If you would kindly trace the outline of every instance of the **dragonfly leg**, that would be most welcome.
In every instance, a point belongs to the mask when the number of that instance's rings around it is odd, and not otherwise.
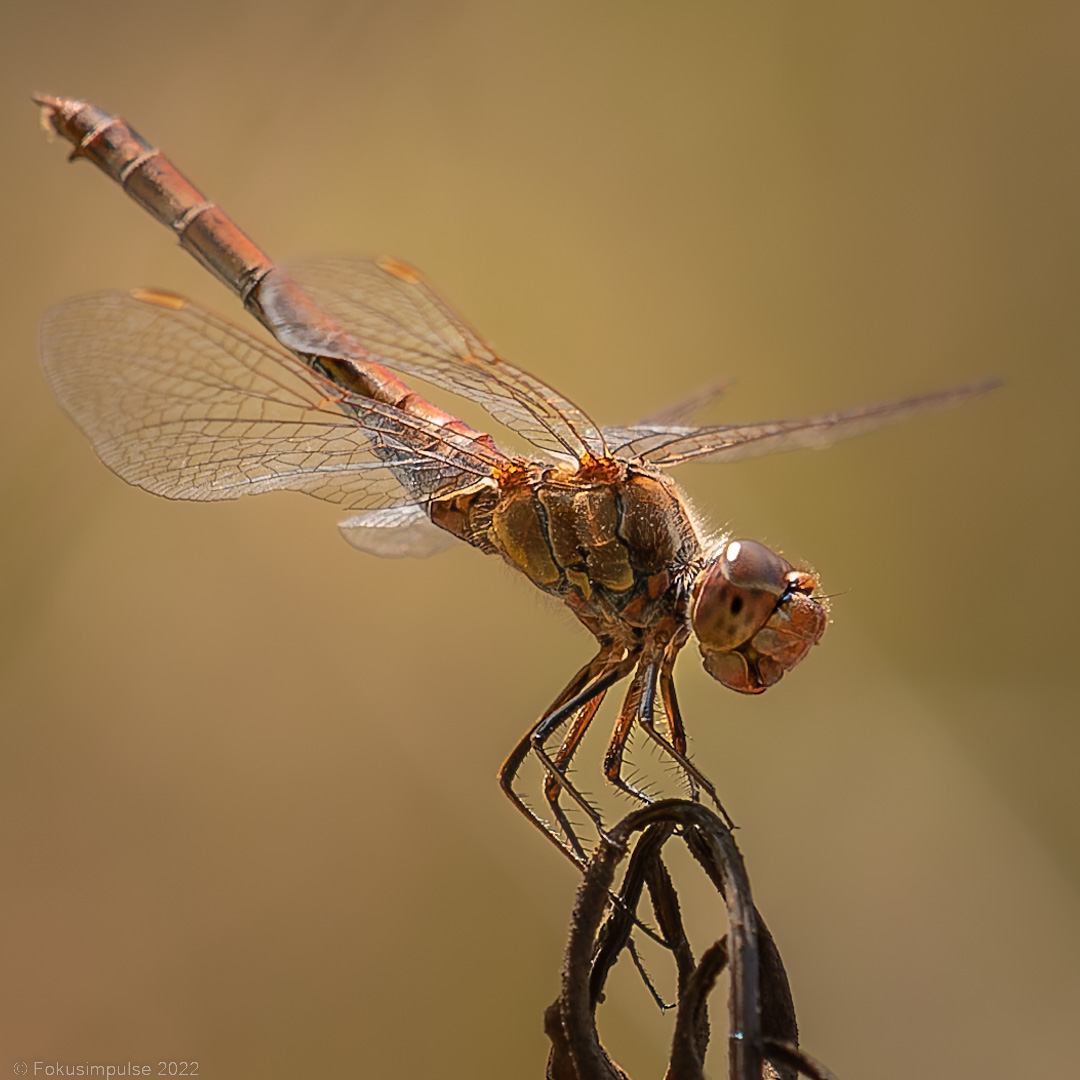
[[[581,740],[605,697],[604,692],[597,695],[580,709],[553,760],[553,764],[560,777],[565,777],[574,754]],[[574,831],[568,820],[560,802],[564,781],[557,778],[554,773],[549,772],[545,774],[543,791],[553,817],[566,837],[576,848],[580,848]]]
[[[707,792],[729,828],[736,828],[720,800],[712,783],[686,756],[686,737],[675,691],[671,663],[665,661],[659,676],[661,694],[667,716],[671,736],[670,740],[657,730],[654,720],[654,693],[643,695],[638,717],[642,727],[657,744],[682,767],[691,782]],[[655,689],[655,680],[650,685]]]
[[[513,787],[517,773],[530,752],[536,752],[550,773],[554,773],[579,805],[583,804],[587,814],[603,836],[603,830],[595,811],[573,787],[558,773],[551,758],[544,749],[544,743],[558,727],[627,674],[633,661],[617,659],[623,650],[606,643],[591,662],[581,669],[542,717],[521,738],[500,769],[498,778],[502,790],[522,814],[529,820],[566,856],[581,870],[584,866],[584,852],[571,829],[569,835],[575,838],[570,844],[564,841],[546,821],[533,811]]]
[[[602,697],[612,685],[628,675],[637,663],[636,654],[632,654],[611,667],[575,698],[567,702],[534,727],[529,738],[530,747],[546,768],[548,782],[554,781],[579,807],[591,821],[598,835],[606,841],[611,839],[605,831],[602,819],[597,811],[569,780],[546,749],[546,742],[556,730],[580,709],[589,707],[598,696]],[[567,838],[578,853],[583,855],[580,842],[571,828]],[[569,824],[561,809],[559,815],[560,824],[569,829]]]
[[[651,800],[648,795],[634,787],[622,778],[621,773],[627,741],[635,719],[640,711],[642,702],[647,698],[651,701],[654,694],[657,672],[655,661],[643,660],[638,666],[622,706],[604,758],[604,772],[607,779],[621,791],[642,802],[648,804]]]
[[[669,644],[660,671],[659,686],[670,739],[675,751],[687,758],[687,740],[686,731],[675,690],[673,675],[673,668],[679,652],[686,640],[675,639]],[[699,800],[699,784],[692,773],[686,772],[691,797],[694,802]],[[649,724],[643,724],[648,731]]]

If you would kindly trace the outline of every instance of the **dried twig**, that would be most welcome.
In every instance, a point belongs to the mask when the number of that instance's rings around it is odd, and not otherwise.
[[[590,861],[575,904],[559,999],[545,1012],[545,1028],[552,1044],[547,1071],[548,1080],[630,1080],[606,1052],[597,1034],[595,1014],[608,975],[623,950],[632,947],[631,936],[638,921],[637,908],[646,888],[660,934],[675,960],[678,983],[678,1006],[667,1080],[702,1080],[709,1033],[707,999],[724,967],[730,967],[729,1034],[729,1075],[733,1080],[792,1079],[801,1073],[817,1080],[832,1080],[831,1073],[799,1049],[795,1014],[786,973],[774,942],[752,902],[748,879],[732,834],[716,815],[700,804],[681,800],[665,800],[634,811],[609,831],[610,841],[601,841]],[[683,840],[727,904],[728,934],[704,950],[697,962],[684,930],[677,893],[662,857],[664,845],[676,834]],[[612,893],[616,867],[629,852],[629,861],[618,893]]]

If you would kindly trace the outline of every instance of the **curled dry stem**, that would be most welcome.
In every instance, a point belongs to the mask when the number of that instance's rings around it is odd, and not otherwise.
[[[595,1015],[608,975],[624,949],[631,948],[637,908],[646,889],[657,927],[676,964],[678,1000],[671,1056],[665,1080],[702,1080],[709,1035],[708,998],[724,968],[730,969],[728,1075],[732,1080],[793,1079],[800,1073],[819,1080],[831,1080],[831,1074],[798,1048],[798,1033],[789,985],[778,950],[753,903],[745,868],[730,830],[718,816],[700,804],[682,800],[664,800],[634,811],[613,827],[590,859],[574,908],[559,999],[545,1012],[545,1029],[551,1041],[547,1075],[550,1080],[630,1080],[600,1043]],[[663,857],[664,845],[678,835],[704,870],[727,908],[727,933],[695,958],[683,926],[678,896]],[[625,856],[630,855],[618,892],[612,891],[617,868]]]

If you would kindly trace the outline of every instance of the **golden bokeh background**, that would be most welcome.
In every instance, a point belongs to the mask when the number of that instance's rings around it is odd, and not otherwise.
[[[81,96],[127,117],[277,257],[386,251],[419,265],[505,355],[542,376],[607,423],[625,422],[723,374],[738,380],[716,417],[741,422],[825,410],[1001,375],[1008,385],[988,398],[818,453],[686,469],[679,476],[705,515],[816,566],[835,599],[835,623],[810,662],[761,699],[740,700],[709,680],[687,649],[679,680],[696,755],[737,819],[757,897],[788,963],[806,1047],[846,1078],[1064,1076],[1074,1072],[1080,995],[1080,817],[1073,558],[1076,538],[1080,7],[1067,3],[892,2],[884,4],[278,2],[9,4],[0,45],[3,139],[0,658],[0,1063],[199,1060],[204,1078],[371,1076],[499,1077],[543,1075],[542,1009],[555,995],[575,875],[500,796],[493,774],[510,745],[590,651],[587,635],[494,561],[463,548],[426,562],[375,562],[340,541],[333,507],[286,495],[214,505],[168,503],[127,487],[104,469],[49,395],[36,363],[36,325],[44,308],[80,291],[149,284],[185,293],[239,319],[238,305],[107,180],[42,138],[29,93]],[[660,1075],[670,1027],[631,975],[622,972],[601,1015],[607,1041],[633,1076]],[[709,903],[703,883],[686,874],[687,904]]]

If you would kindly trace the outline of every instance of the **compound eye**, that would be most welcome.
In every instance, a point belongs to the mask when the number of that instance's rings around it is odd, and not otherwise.
[[[793,571],[791,565],[757,541],[737,540],[729,542],[719,559],[706,569],[698,580],[692,616],[694,633],[705,650],[728,651],[748,641],[769,619],[781,598],[791,585],[788,575]]]
[[[720,564],[724,577],[736,588],[768,592],[778,599],[789,586],[789,576],[793,570],[792,565],[759,542],[751,540],[735,540],[728,543],[721,557]]]

